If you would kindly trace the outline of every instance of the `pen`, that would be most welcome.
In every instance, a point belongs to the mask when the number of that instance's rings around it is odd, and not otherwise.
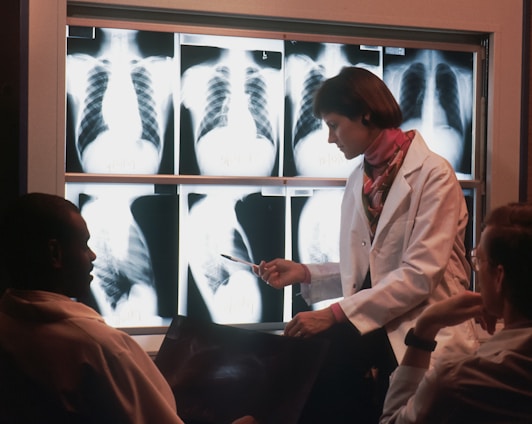
[[[221,256],[232,261],[241,263],[253,267],[258,267],[258,265],[252,263],[242,259],[228,255],[225,254],[221,254]]]

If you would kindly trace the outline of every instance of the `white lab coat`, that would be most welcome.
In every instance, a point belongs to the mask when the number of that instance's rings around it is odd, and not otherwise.
[[[430,151],[420,134],[417,132],[389,192],[372,242],[362,200],[363,161],[352,173],[347,182],[342,205],[340,236],[340,264],[310,264],[311,284],[302,284],[302,296],[309,304],[343,295],[340,306],[354,326],[363,334],[385,326],[397,360],[401,361],[405,351],[404,337],[422,310],[429,304],[461,292],[469,287],[470,267],[465,258],[464,238],[468,215],[463,193],[452,168],[446,160]],[[469,321],[461,325],[440,331],[434,360],[441,351],[449,349],[470,351],[477,347],[473,323]],[[369,267],[371,273],[372,289],[360,291]]]

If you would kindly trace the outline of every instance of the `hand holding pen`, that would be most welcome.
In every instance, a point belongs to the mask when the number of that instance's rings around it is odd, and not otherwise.
[[[284,259],[278,258],[268,262],[261,261],[258,267],[257,273],[261,279],[271,286],[277,289],[281,289],[286,286],[307,281],[306,280],[306,267],[300,263]]]

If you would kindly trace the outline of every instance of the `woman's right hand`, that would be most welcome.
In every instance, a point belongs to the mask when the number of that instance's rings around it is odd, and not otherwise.
[[[261,279],[274,288],[279,289],[292,284],[301,282],[305,279],[306,273],[305,266],[294,261],[278,258],[268,262],[262,261],[260,262],[256,273]]]

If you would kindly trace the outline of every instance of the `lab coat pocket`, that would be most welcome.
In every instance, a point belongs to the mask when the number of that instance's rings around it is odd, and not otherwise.
[[[400,218],[390,222],[378,233],[378,237],[374,240],[373,249],[373,261],[374,270],[380,274],[389,272],[400,266],[412,226],[412,221],[404,217],[398,217]]]

